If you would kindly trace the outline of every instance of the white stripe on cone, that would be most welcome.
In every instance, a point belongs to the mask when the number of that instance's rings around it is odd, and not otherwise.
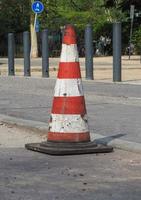
[[[83,117],[80,115],[68,115],[64,114],[66,115],[60,114],[51,114],[52,120],[52,122],[50,122],[49,127],[49,131],[52,132],[69,133],[82,133],[82,132],[84,133],[89,131],[87,116],[88,115],[83,116]]]
[[[57,79],[55,88],[55,92],[54,96],[57,97],[72,96],[84,96],[83,88],[81,79]]]
[[[77,49],[77,45],[75,44],[68,45],[64,44],[62,44],[62,46],[61,57],[60,62],[79,62],[79,58]]]

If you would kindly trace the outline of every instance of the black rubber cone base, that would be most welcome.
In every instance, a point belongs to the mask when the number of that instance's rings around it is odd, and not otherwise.
[[[53,155],[73,155],[84,154],[101,153],[108,153],[113,151],[113,147],[104,145],[102,144],[97,144],[94,142],[89,142],[75,143],[69,142],[71,143],[56,142],[52,142],[46,141],[48,142],[38,143],[26,144],[25,147],[26,149],[43,153]]]

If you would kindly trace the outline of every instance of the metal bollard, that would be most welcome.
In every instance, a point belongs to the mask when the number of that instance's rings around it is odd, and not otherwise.
[[[10,76],[14,76],[15,74],[15,72],[14,63],[15,65],[14,60],[15,46],[15,44],[14,33],[9,33],[8,36],[8,75]]]
[[[86,27],[85,32],[85,58],[86,74],[86,79],[94,80],[92,79],[94,79],[93,72],[93,52],[94,54],[93,45],[93,40],[92,31],[92,27],[89,23]]]
[[[26,30],[23,34],[23,39],[24,53],[24,76],[30,76],[31,75],[30,64],[30,33],[27,31]]]
[[[49,52],[48,37],[48,29],[44,29],[46,30],[43,30],[42,35],[42,77],[49,77]]]
[[[116,82],[120,82],[121,80],[121,23],[119,22],[115,23],[113,25],[113,81]]]

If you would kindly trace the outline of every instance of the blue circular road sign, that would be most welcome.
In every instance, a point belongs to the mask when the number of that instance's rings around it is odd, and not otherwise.
[[[34,13],[38,14],[42,12],[43,12],[44,8],[44,7],[43,3],[39,1],[35,1],[32,5],[32,9]]]

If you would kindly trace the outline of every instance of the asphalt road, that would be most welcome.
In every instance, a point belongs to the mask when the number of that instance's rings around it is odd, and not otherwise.
[[[91,155],[68,156],[59,157],[46,155],[28,151],[22,148],[7,148],[1,149],[0,158],[0,200],[46,200],[44,199],[53,200],[70,200],[74,199],[81,200],[126,200],[124,199],[133,200],[140,200],[141,194],[141,178],[140,174],[141,162],[141,156],[136,154],[116,150],[114,153],[97,155],[89,154]]]
[[[96,133],[101,134],[105,136],[109,136],[113,135],[117,137],[122,137],[123,140],[127,140],[135,142],[141,143],[141,125],[140,121],[141,115],[141,85],[116,84],[104,83],[99,83],[92,81],[83,81],[88,114],[89,120],[90,131]],[[48,123],[50,114],[54,88],[55,83],[55,79],[35,78],[28,78],[4,77],[0,77],[0,114],[3,114],[20,118],[38,121],[44,122]]]

